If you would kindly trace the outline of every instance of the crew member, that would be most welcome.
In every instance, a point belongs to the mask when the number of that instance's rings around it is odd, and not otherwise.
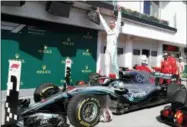
[[[161,61],[161,73],[166,74],[171,74],[171,65],[168,61],[168,54],[166,53],[165,52],[163,57],[165,58]],[[163,84],[164,80],[165,79],[161,78],[159,80],[159,84]],[[168,85],[169,84],[170,84],[171,81],[170,80],[166,80]]]
[[[173,75],[178,75],[178,71],[176,57],[175,59],[174,54],[172,54],[168,53],[168,58],[167,59],[171,67],[170,73]]]
[[[182,78],[182,74],[184,70],[184,66],[183,59],[182,57],[179,57],[179,60],[177,64],[178,65],[179,79],[180,81]]]
[[[118,15],[117,22],[113,21],[110,21],[109,23],[109,27],[103,17],[100,13],[99,9],[98,7],[97,12],[99,15],[100,20],[107,34],[107,42],[105,56],[105,62],[106,72],[106,76],[109,76],[110,72],[110,65],[112,65],[112,69],[113,69],[116,75],[116,78],[119,78],[119,69],[117,61],[117,39],[119,35],[121,26],[121,8],[122,7],[118,6]]]
[[[136,66],[136,70],[139,70],[149,72],[149,73],[154,72],[154,70],[148,66],[148,58],[144,55],[143,54],[141,62],[141,66]]]

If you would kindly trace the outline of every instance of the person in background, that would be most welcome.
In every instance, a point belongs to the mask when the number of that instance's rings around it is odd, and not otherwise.
[[[179,75],[179,80],[183,79],[182,78],[182,74],[184,70],[184,64],[182,56],[181,58],[180,56],[177,63]]]
[[[161,62],[161,73],[166,74],[171,74],[172,72],[171,73],[172,68],[171,70],[171,65],[169,61],[168,60],[168,56],[170,60],[171,58],[169,57],[171,56],[166,53],[164,53],[163,58],[164,58]],[[163,84],[164,83],[164,79],[162,78],[159,79],[159,84]],[[166,83],[169,84],[170,84],[170,80],[166,80]]]
[[[171,67],[171,71],[169,72],[173,75],[178,75],[178,72],[177,61],[174,55],[174,54],[169,53],[168,56],[168,58],[167,59]]]
[[[141,57],[142,61],[142,65],[148,65],[148,59],[146,55],[142,55],[142,59]]]
[[[141,65],[139,66],[137,65],[135,69],[138,70],[149,72],[150,73],[155,71],[150,67],[148,65],[148,59],[146,55],[143,55],[141,59]]]

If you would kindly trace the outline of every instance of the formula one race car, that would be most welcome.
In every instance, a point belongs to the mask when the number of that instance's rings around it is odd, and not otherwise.
[[[20,80],[20,68],[21,64],[14,61],[10,65],[8,80],[7,98],[5,105],[5,126],[11,124],[16,124],[20,127],[29,127],[33,126],[48,127],[64,127],[68,126],[66,122],[66,116],[68,116],[70,122],[73,126],[80,127],[93,127],[99,123],[102,110],[107,103],[113,113],[119,114],[142,108],[153,106],[161,104],[167,103],[167,98],[165,92],[161,87],[154,84],[151,79],[146,77],[146,73],[139,71],[127,71],[124,75],[123,79],[116,79],[110,78],[108,82],[104,84],[99,84],[70,87],[72,88],[70,90],[67,83],[64,86],[62,90],[56,90],[60,88],[50,83],[38,86],[35,91],[34,95],[34,99],[37,103],[30,104],[29,98],[27,99],[16,101],[18,100]],[[108,100],[111,102],[108,104]]]
[[[119,79],[109,78],[109,81],[104,84],[96,84],[92,85],[88,84],[89,85],[71,87],[71,90],[62,91],[56,86],[52,84],[48,84],[40,85],[35,91],[34,97],[35,97],[36,104],[50,103],[48,101],[54,102],[49,104],[52,104],[56,102],[53,100],[61,100],[61,104],[65,106],[59,105],[60,108],[64,107],[63,111],[69,116],[70,122],[74,125],[83,125],[81,124],[88,125],[96,125],[97,122],[94,120],[98,120],[99,112],[105,104],[106,95],[110,98],[109,106],[112,112],[116,114],[120,114],[134,110],[156,105],[163,104],[167,103],[166,92],[160,86],[156,86],[150,79],[145,76],[147,73],[139,71],[129,71],[123,79]],[[84,108],[87,103],[91,103],[94,108],[95,116],[91,118],[90,123],[84,116],[85,109]],[[69,111],[72,113],[74,114],[68,114]],[[73,106],[69,108],[69,106]]]
[[[160,116],[161,122],[163,122],[176,127],[187,127],[187,91],[184,85],[173,85],[168,87],[168,99],[171,104],[170,106],[166,106],[162,111],[161,109]]]
[[[145,74],[143,75],[147,77],[145,78],[149,78],[153,76],[154,76],[154,81],[156,85],[163,85],[161,86],[166,87],[170,84],[181,84],[181,80],[180,82],[179,79],[177,75],[168,74],[162,73],[160,72],[160,68],[156,67],[155,67],[151,69],[149,67],[145,66],[140,66],[136,65],[132,68],[134,69],[130,69],[123,67],[119,67],[119,78],[122,79],[124,78],[124,75],[126,78],[126,72],[129,71],[143,71],[141,72]],[[98,83],[102,84],[107,77],[98,73],[92,73],[89,77],[89,83],[92,84],[98,84]],[[162,79],[162,83],[160,83],[160,79]],[[113,78],[116,78],[114,77],[116,76],[112,75]]]
[[[173,84],[179,84],[180,86],[181,82],[178,82],[177,77],[175,75],[167,74],[162,73],[158,71],[151,72],[144,70],[128,69],[129,68],[120,67],[119,70],[119,79],[121,80],[129,78],[128,74],[130,73],[137,72],[135,71],[141,72],[141,75],[147,79],[148,79],[153,83],[151,84],[158,85],[163,89],[167,90],[168,85]],[[105,79],[114,79],[116,78],[115,74],[110,74],[109,77],[101,75],[98,73],[92,73],[89,77],[89,84],[91,85],[98,84],[102,84],[100,85],[104,84],[109,83],[111,82],[106,82],[107,80]],[[162,78],[163,80],[162,84],[159,83],[159,79]],[[167,83],[168,79],[170,81],[169,84]],[[112,81],[114,80],[110,80],[108,81]]]

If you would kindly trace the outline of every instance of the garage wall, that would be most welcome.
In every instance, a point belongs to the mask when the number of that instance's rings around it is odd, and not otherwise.
[[[21,88],[35,88],[39,84],[46,82],[51,82],[61,86],[64,82],[64,78],[65,60],[68,56],[73,60],[72,71],[72,82],[79,80],[88,80],[88,75],[91,73],[96,71],[97,33],[97,31],[88,29],[63,25],[58,25],[52,24],[51,26],[43,24],[43,22],[39,25],[35,25],[15,23],[3,21],[1,31],[2,29],[2,38],[1,42],[2,50],[2,84],[1,88],[5,91],[6,87],[8,71],[8,60],[12,59],[21,60],[23,64],[22,66],[21,83]],[[33,22],[29,20],[30,23],[34,23]]]
[[[47,21],[59,23],[68,24],[84,27],[89,28],[103,30],[102,24],[98,25],[89,21],[87,17],[86,10],[74,8],[71,8],[71,10],[69,18],[61,17],[52,15],[45,11],[45,2],[31,1],[30,2],[26,2],[24,6],[20,7],[2,6],[2,10],[1,8],[3,14],[15,15],[23,17],[25,17]],[[132,20],[123,19],[125,23],[123,27],[122,28],[122,33],[125,34],[142,37],[145,38],[153,39],[168,42],[172,44],[180,44],[184,46],[186,43],[186,36],[181,37],[180,34],[169,31],[159,28],[151,26],[146,24],[142,24],[138,22],[130,21]],[[107,16],[103,16],[107,21],[107,22],[111,20],[111,17]],[[142,6],[142,4],[141,3],[140,5],[138,1],[138,5]],[[132,8],[132,3],[128,4],[131,6]],[[181,10],[184,10],[183,6]],[[187,33],[183,34],[181,35],[187,35],[185,34]],[[136,4],[135,6],[133,5],[135,7],[136,9]],[[181,11],[184,12],[186,11]],[[184,18],[183,14],[182,15]],[[185,28],[187,27],[182,27]]]
[[[132,60],[133,66],[136,64],[141,64],[141,61],[142,49],[145,49],[150,51],[150,57],[148,58],[149,62],[149,66],[150,66],[152,67],[157,66],[157,56],[152,56],[151,53],[152,51],[156,51],[158,55],[158,45],[157,41],[145,39],[138,39],[136,37],[133,43],[133,50],[136,49],[140,50],[140,55],[133,55],[133,62]]]

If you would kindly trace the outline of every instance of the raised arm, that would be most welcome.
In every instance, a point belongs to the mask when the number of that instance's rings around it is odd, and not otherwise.
[[[121,8],[122,7],[118,6],[118,11],[117,24],[118,29],[122,28],[121,27]]]
[[[101,23],[103,26],[106,32],[109,33],[110,29],[103,17],[100,13],[99,9],[98,7],[97,12],[99,15],[99,16]]]

